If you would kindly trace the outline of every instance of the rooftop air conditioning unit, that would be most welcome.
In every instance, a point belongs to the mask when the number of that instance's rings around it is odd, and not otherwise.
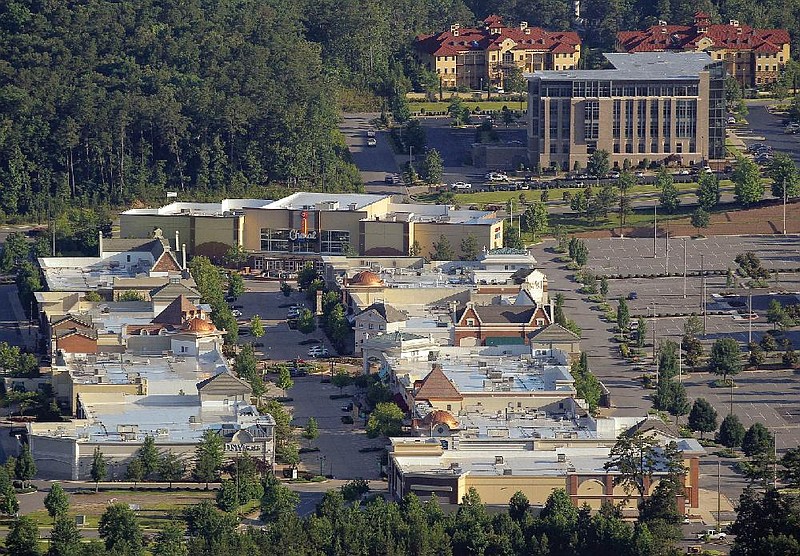
[[[560,463],[565,463],[566,461],[566,454],[562,453],[558,453],[557,456],[557,461]]]
[[[503,475],[508,476],[513,475],[513,470],[510,468],[506,468],[504,469],[503,470]]]

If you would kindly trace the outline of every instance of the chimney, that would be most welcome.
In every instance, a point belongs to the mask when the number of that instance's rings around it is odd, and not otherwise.
[[[179,236],[179,232],[177,229],[175,232],[175,251],[179,251],[180,249]]]
[[[101,258],[103,258],[103,234],[102,230],[98,230],[98,243],[99,255],[97,255]]]
[[[451,25],[450,30],[451,34],[454,36],[459,36],[459,34],[460,24],[456,23]]]
[[[525,21],[521,21],[520,24],[520,30],[525,31],[528,27],[528,23]]]
[[[182,265],[181,267],[183,271],[187,268],[186,253],[186,244],[182,244],[181,251]]]
[[[729,25],[736,27],[739,27],[739,21],[737,20],[731,19],[733,20],[729,20]]]

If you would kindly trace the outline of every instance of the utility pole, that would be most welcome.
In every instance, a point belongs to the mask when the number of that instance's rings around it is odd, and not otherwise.
[[[657,204],[658,203],[654,202],[654,220],[653,227],[654,233],[653,237],[654,241],[654,258],[657,258]]]
[[[786,210],[787,198],[786,179],[784,176],[783,181],[783,235],[786,235],[787,232],[786,227]]]
[[[667,227],[665,238],[665,274],[669,276],[669,242],[668,244],[669,236],[669,230]]]
[[[706,291],[704,263],[704,255],[701,254],[701,298],[700,309],[703,316],[703,334],[705,337],[706,333],[707,319],[705,307],[705,295]]]
[[[752,294],[753,293],[749,292],[748,297],[748,347],[752,342]]]
[[[721,463],[718,459],[717,489],[718,490],[717,503],[717,532],[721,531],[720,530],[720,526],[721,504]]]
[[[686,299],[687,295],[687,250],[686,239],[684,236],[683,241],[683,246],[684,256],[683,260],[684,264],[683,275],[683,298]]]
[[[655,308],[655,304],[653,305],[652,324],[652,330],[653,352],[653,363],[656,364],[656,327]]]
[[[682,337],[679,341],[679,383],[682,383]]]

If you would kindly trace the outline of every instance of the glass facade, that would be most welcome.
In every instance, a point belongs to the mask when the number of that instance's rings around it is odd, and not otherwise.
[[[599,102],[595,100],[584,101],[584,139],[599,139]]]
[[[270,252],[299,253],[329,253],[333,254],[345,252],[350,244],[350,231],[328,230],[321,232],[321,242],[312,231],[309,238],[298,237],[296,230],[286,229],[261,228],[261,251]]]

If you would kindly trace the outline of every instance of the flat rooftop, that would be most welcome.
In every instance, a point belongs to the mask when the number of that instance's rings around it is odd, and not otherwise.
[[[461,210],[455,210],[447,205],[409,204],[391,203],[385,215],[380,218],[384,221],[389,220],[411,222],[423,222],[446,223],[466,225],[489,225],[501,222],[503,218],[498,218],[495,211]]]
[[[280,209],[301,210],[308,207],[313,207],[318,210],[341,211],[361,210],[388,197],[384,195],[360,194],[345,194],[310,192],[298,192],[260,207],[264,209]],[[320,204],[328,204],[328,208],[322,208]]]
[[[533,74],[528,74],[528,79],[547,81],[599,80],[654,81],[696,79],[701,71],[705,70],[709,64],[715,62],[708,54],[701,52],[643,52],[641,53],[603,53],[604,57],[615,67],[609,69],[587,70],[570,70],[556,71],[552,70],[538,71]]]
[[[96,361],[73,362],[68,368],[75,382],[83,384],[130,384],[140,380],[147,380],[147,395],[130,395],[87,392],[80,395],[87,419],[75,421],[76,435],[96,441],[120,441],[118,427],[137,424],[140,435],[148,434],[164,440],[193,442],[199,439],[205,429],[223,423],[236,423],[237,416],[233,408],[201,408],[196,383],[227,369],[224,359],[215,351],[198,357],[144,357],[125,354],[98,357]]]
[[[149,271],[150,267],[129,266],[112,264],[110,260],[93,257],[48,257],[37,259],[48,287],[52,291],[86,291],[94,289],[110,287],[116,277],[132,278]]]
[[[574,380],[567,367],[548,357],[523,357],[513,354],[495,356],[487,355],[452,356],[445,350],[441,350],[438,361],[445,375],[462,395],[495,392],[514,394],[527,394],[539,392],[563,392],[566,397],[574,392]],[[411,361],[392,359],[391,362],[395,375],[409,375],[410,382],[424,378],[431,371],[431,361]],[[498,346],[508,347],[530,348],[526,346]]]
[[[188,215],[193,216],[228,217],[235,216],[235,212],[241,213],[244,208],[255,208],[270,204],[273,200],[249,199],[225,199],[218,203],[180,202],[176,202],[160,207],[154,208],[130,209],[121,213],[125,215],[160,216]]]

